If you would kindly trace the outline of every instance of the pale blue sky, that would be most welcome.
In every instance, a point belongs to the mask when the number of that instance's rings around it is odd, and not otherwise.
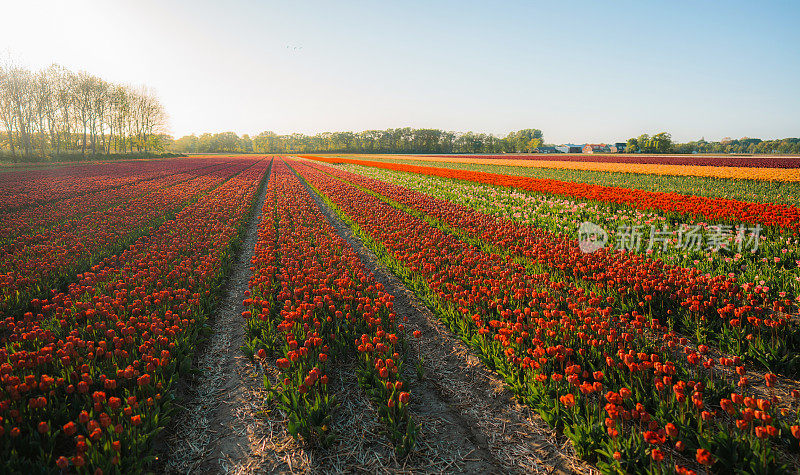
[[[154,86],[170,115],[170,132],[178,136],[194,132],[234,130],[239,133],[353,130],[410,126],[505,134],[511,130],[533,127],[543,129],[546,142],[618,141],[645,132],[670,131],[676,140],[750,136],[766,138],[800,136],[800,2],[629,1],[621,2],[319,1],[50,1],[19,1],[3,7],[3,16],[11,15],[0,30],[0,49],[9,51],[18,62],[37,68],[53,61],[115,81]]]

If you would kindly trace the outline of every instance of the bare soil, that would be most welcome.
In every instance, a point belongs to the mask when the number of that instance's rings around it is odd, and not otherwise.
[[[265,185],[255,204],[254,213],[243,236],[240,249],[223,290],[223,298],[209,321],[212,332],[208,340],[201,346],[193,363],[193,368],[199,375],[184,383],[177,391],[183,402],[181,412],[166,429],[163,439],[163,460],[158,468],[171,473],[189,473],[193,472],[212,473],[227,472],[230,467],[247,457],[249,446],[248,426],[241,423],[239,412],[256,412],[264,399],[253,396],[262,384],[262,378],[240,349],[245,342],[245,323],[241,315],[244,296],[250,277],[250,260],[253,254],[266,191]]]
[[[412,414],[422,427],[421,446],[426,439],[449,443],[450,450],[470,454],[469,465],[448,468],[442,471],[485,473],[489,472],[556,473],[590,472],[591,468],[575,457],[569,444],[558,440],[552,430],[526,406],[519,404],[505,387],[500,377],[485,367],[471,349],[453,335],[413,293],[362,243],[316,193],[308,189],[329,221],[337,231],[353,248],[364,264],[395,298],[394,312],[408,318],[407,331],[421,330],[422,337],[411,341],[412,352],[406,367],[406,373],[412,373],[417,362],[425,369],[422,381],[411,375]],[[433,425],[427,421],[440,421]],[[416,453],[408,457],[413,461]]]
[[[155,468],[157,472],[178,473],[587,473],[594,471],[575,457],[568,443],[558,439],[550,428],[528,408],[517,403],[497,375],[486,369],[472,352],[440,323],[430,310],[392,274],[313,191],[308,190],[338,233],[352,246],[369,271],[396,297],[394,311],[408,318],[408,331],[421,330],[422,338],[412,340],[404,373],[412,395],[412,419],[421,427],[414,450],[405,459],[398,459],[373,406],[359,386],[352,361],[338,361],[330,375],[330,389],[340,403],[332,415],[332,425],[339,438],[329,448],[309,447],[287,434],[285,414],[268,403],[262,380],[266,377],[276,383],[279,371],[271,366],[262,366],[246,358],[240,348],[245,342],[245,323],[241,316],[242,302],[250,276],[250,260],[253,255],[266,187],[256,202],[256,211],[243,237],[241,250],[224,289],[223,300],[210,320],[212,334],[199,350],[194,365],[199,375],[179,386],[182,410],[164,431],[157,451],[162,455]],[[417,365],[422,369],[423,378],[417,378]]]

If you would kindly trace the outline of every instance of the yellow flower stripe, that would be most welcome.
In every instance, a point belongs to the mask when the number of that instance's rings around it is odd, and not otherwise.
[[[542,160],[496,159],[437,156],[392,155],[364,155],[342,154],[336,156],[344,156],[357,159],[386,159],[409,160],[431,162],[475,164],[543,168],[566,169],[606,172],[612,172],[705,177],[739,179],[753,179],[775,181],[800,182],[800,169],[770,168],[701,166],[653,164],[587,162],[577,161]]]

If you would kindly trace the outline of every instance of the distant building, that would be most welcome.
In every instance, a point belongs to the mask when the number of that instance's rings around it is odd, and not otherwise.
[[[559,152],[564,153],[582,153],[583,145],[569,144],[563,144],[555,147]]]
[[[624,152],[626,147],[627,147],[627,143],[625,142],[621,142],[619,143],[615,143],[614,146],[616,149],[617,150],[613,153],[620,153]]]
[[[535,153],[560,153],[558,152],[557,147],[549,146],[544,146],[540,147],[536,147],[534,150]]]
[[[583,148],[582,152],[588,154],[597,153],[612,153],[610,146],[605,144],[586,144]]]

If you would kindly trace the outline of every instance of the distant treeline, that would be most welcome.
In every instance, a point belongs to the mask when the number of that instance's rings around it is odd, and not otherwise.
[[[537,129],[526,129],[510,133],[504,137],[497,137],[492,134],[444,131],[437,129],[423,129],[400,128],[383,130],[369,130],[361,132],[326,132],[310,136],[298,133],[285,135],[280,135],[273,132],[263,132],[253,137],[246,135],[240,137],[233,132],[184,136],[176,140],[171,150],[182,153],[254,152],[259,153],[298,153],[321,152],[366,153],[496,153],[531,152],[543,144],[542,130]]]
[[[685,143],[673,143],[670,134],[663,132],[651,136],[644,134],[636,138],[629,139],[624,150],[625,153],[678,153],[682,154],[697,153],[744,154],[795,154],[800,153],[800,138],[789,138],[770,140],[744,137],[740,139],[725,138],[716,142],[708,142],[702,139]]]
[[[114,84],[82,71],[76,73],[56,64],[38,72],[15,66],[0,65],[0,133],[0,157],[15,160],[47,159],[52,160],[73,160],[76,155],[80,157],[136,153],[143,154],[163,150],[167,137],[160,134],[166,122],[165,111],[153,92],[145,87],[134,88],[128,85]]]
[[[676,145],[674,149],[675,153],[735,153],[758,154],[800,154],[800,138],[789,138],[770,140],[763,140],[755,138],[743,138],[737,140],[731,139],[715,142],[707,142],[703,140],[695,142],[689,142]]]
[[[500,137],[482,133],[445,131],[437,129],[398,128],[383,130],[369,130],[361,132],[328,132],[311,135],[297,133],[281,135],[271,132],[263,132],[253,137],[247,135],[239,136],[235,132],[209,133],[181,137],[170,144],[167,149],[180,153],[347,153],[493,154],[502,153],[532,153],[546,149],[541,129],[525,129]],[[646,134],[628,140],[624,153],[708,153],[791,154],[800,153],[800,138],[764,140],[754,138],[726,139],[716,142],[702,140],[674,144],[669,133],[663,132],[651,136]]]

